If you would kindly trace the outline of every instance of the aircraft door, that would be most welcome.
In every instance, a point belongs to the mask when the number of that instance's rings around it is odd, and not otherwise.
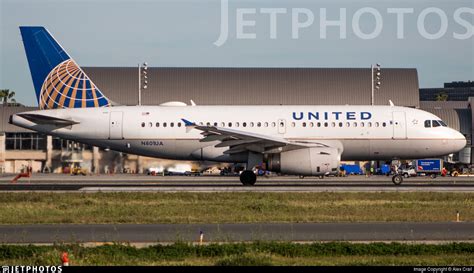
[[[123,112],[110,112],[109,121],[109,139],[123,139]]]
[[[393,125],[393,139],[406,139],[407,137],[406,118],[406,113],[404,112],[392,112],[393,122],[392,127]]]
[[[281,134],[285,134],[286,132],[286,121],[283,119],[278,119],[277,125],[278,127],[278,133]]]

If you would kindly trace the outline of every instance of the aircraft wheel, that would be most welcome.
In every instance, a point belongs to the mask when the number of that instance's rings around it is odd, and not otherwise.
[[[255,184],[257,179],[257,178],[253,171],[247,170],[245,171],[243,171],[240,175],[240,181],[241,181],[243,185],[247,186],[251,186]]]
[[[398,185],[402,184],[403,180],[403,176],[401,175],[397,175],[399,174],[395,175],[392,178],[392,182],[396,185]]]

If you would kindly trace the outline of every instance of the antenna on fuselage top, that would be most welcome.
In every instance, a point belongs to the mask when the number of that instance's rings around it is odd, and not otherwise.
[[[389,105],[393,107],[394,106],[395,106],[393,102],[391,101],[393,100],[389,100]]]

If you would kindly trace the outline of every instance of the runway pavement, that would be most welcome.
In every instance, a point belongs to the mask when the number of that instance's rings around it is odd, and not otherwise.
[[[389,222],[387,223],[303,223],[247,224],[151,224],[71,225],[0,225],[0,243],[69,243],[78,242],[82,243],[95,242],[122,242],[139,243],[172,242],[180,241],[193,242],[198,240],[201,230],[204,234],[204,242],[245,241],[263,240],[280,241],[414,241],[474,241],[474,222],[417,223],[403,222]]]
[[[316,178],[301,178],[293,176],[259,177],[255,186],[248,187],[242,186],[238,177],[218,176],[187,177],[183,176],[165,176],[127,175],[123,174],[117,175],[99,175],[77,176],[54,174],[35,174],[30,178],[24,178],[15,183],[11,183],[12,175],[5,175],[0,178],[0,191],[38,191],[42,192],[57,191],[108,192],[131,192],[135,191],[146,192],[269,192],[324,192],[328,191],[351,192],[384,192],[403,191],[442,192],[474,192],[474,177],[441,177],[434,179],[427,177],[419,177],[406,179],[402,185],[396,186],[392,183],[390,177],[382,176],[364,177],[366,176],[334,177],[322,179]]]

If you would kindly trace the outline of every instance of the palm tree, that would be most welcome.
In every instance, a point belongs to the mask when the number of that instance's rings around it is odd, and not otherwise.
[[[4,106],[15,105],[17,105],[15,98],[14,100],[15,92],[13,91],[8,90],[10,89],[1,89],[0,92],[0,99],[2,102]]]
[[[445,92],[441,92],[437,94],[435,98],[436,101],[447,101],[448,99],[448,94],[444,93]]]

